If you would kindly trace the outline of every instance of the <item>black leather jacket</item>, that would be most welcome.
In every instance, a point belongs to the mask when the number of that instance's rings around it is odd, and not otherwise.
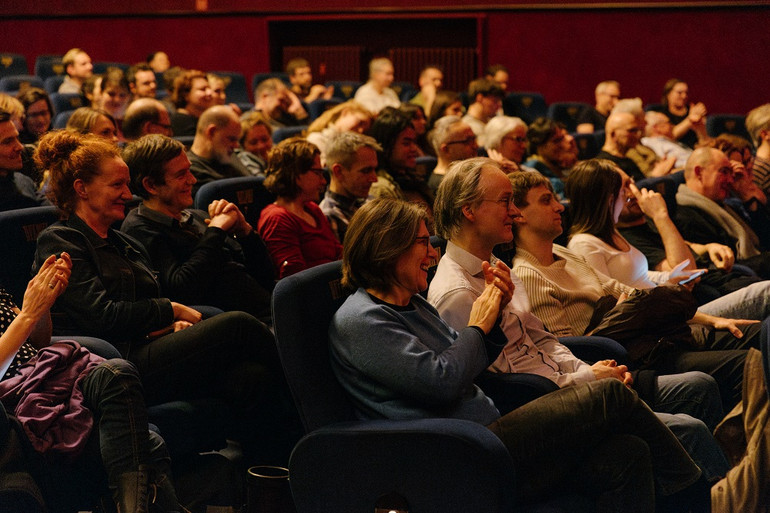
[[[55,335],[81,334],[103,338],[115,344],[123,355],[127,354],[128,343],[143,341],[150,332],[166,327],[174,321],[171,303],[167,298],[160,298],[160,287],[156,276],[151,268],[145,248],[136,240],[116,230],[110,230],[107,239],[100,238],[82,219],[73,214],[67,220],[58,222],[45,229],[38,237],[34,268],[35,273],[49,255],[67,252],[72,257],[73,267],[68,287],[57,301],[52,311]]]

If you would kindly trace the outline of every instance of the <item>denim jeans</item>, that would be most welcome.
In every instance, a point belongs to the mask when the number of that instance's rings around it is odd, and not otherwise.
[[[664,495],[670,495],[686,488],[698,480],[701,472],[677,440],[636,394],[628,389],[618,380],[606,379],[561,389],[533,401],[505,415],[488,427],[504,442],[514,460],[520,485],[517,489],[518,498],[525,502],[549,495],[578,492],[599,496],[599,503],[617,503],[618,508],[608,507],[609,511],[654,511],[654,493],[649,479],[651,470],[658,490]]]
[[[770,315],[770,280],[757,282],[705,304],[700,306],[698,310],[707,314],[722,317],[741,319],[763,320]]]
[[[93,412],[95,423],[91,439],[98,444],[99,456],[107,473],[109,486],[115,486],[117,479],[123,473],[135,471],[142,465],[165,460],[166,465],[170,463],[163,441],[156,433],[148,431],[147,413],[138,374],[133,364],[121,359],[111,359],[102,363],[91,371],[84,379],[81,386],[86,406]]]

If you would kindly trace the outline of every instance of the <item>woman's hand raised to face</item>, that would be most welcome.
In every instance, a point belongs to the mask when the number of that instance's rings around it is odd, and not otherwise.
[[[55,255],[49,256],[44,262],[36,275],[29,283],[24,295],[22,312],[36,319],[40,318],[48,312],[61,293],[66,289],[71,272],[72,263],[68,253],[62,253],[58,259]]]

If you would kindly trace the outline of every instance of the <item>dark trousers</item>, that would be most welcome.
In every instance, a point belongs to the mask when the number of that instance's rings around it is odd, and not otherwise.
[[[517,491],[518,499],[526,502],[553,495],[576,493],[597,497],[597,503],[602,511],[654,511],[655,487],[664,495],[670,495],[686,488],[698,480],[700,471],[674,436],[634,392],[630,391],[619,380],[599,380],[550,393],[507,414],[488,427],[503,441],[515,462],[518,482]]]

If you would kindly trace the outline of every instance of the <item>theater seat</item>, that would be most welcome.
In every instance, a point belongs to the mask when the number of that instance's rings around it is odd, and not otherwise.
[[[434,513],[453,511],[486,512],[540,511],[563,512],[592,511],[590,501],[582,497],[563,498],[518,510],[512,500],[515,484],[515,468],[507,451],[499,439],[483,426],[468,421],[452,419],[389,420],[357,421],[351,402],[335,377],[330,366],[327,333],[330,320],[349,293],[340,286],[341,263],[333,261],[279,280],[273,295],[273,316],[277,346],[286,377],[307,435],[299,442],[292,453],[289,465],[291,490],[298,513],[318,513],[332,511],[370,511],[379,500],[382,512],[394,509]]]
[[[325,85],[333,87],[333,97],[342,99],[344,102],[354,98],[355,93],[359,87],[363,85],[363,82],[357,81],[345,81],[342,80],[338,81],[327,81]]]
[[[252,177],[241,177],[221,179],[204,184],[195,194],[194,203],[196,209],[207,211],[209,203],[218,199],[224,199],[238,206],[246,219],[252,226],[256,227],[262,209],[275,200],[275,196],[267,191],[263,186],[264,176],[256,176]]]
[[[15,97],[17,93],[22,92],[31,87],[44,88],[44,82],[39,77],[25,74],[19,75],[11,75],[0,78],[0,91]]]
[[[550,119],[563,123],[569,132],[575,132],[578,124],[578,120],[580,116],[585,109],[591,107],[587,104],[578,102],[556,102],[548,105],[547,116]]]
[[[62,112],[75,110],[86,105],[86,100],[82,95],[75,93],[65,93],[52,92],[49,95],[54,111],[54,116]]]
[[[26,59],[23,55],[14,53],[0,53],[0,77],[15,75],[24,75],[29,73]]]
[[[220,77],[225,81],[226,103],[247,104],[251,104],[250,96],[244,75],[238,72],[224,71],[212,71],[211,73]]]
[[[35,61],[34,74],[44,80],[52,76],[63,76],[66,70],[64,68],[61,55],[38,55]]]
[[[541,93],[535,92],[512,92],[505,96],[502,103],[504,113],[509,116],[520,117],[525,123],[530,124],[538,117],[547,116],[547,105],[544,97]]]

